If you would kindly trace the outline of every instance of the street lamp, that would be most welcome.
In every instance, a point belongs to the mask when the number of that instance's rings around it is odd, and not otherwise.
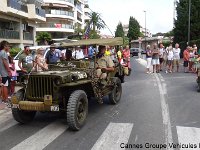
[[[189,8],[188,21],[188,40],[187,44],[189,45],[190,39],[190,23],[191,9],[191,0],[189,0]]]
[[[145,48],[144,48],[146,51],[146,11],[144,11],[145,15]]]

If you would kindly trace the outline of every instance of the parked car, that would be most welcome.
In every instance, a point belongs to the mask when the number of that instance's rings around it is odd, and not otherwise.
[[[130,48],[130,53],[132,57],[134,56],[138,56],[139,50],[139,48]],[[143,49],[141,49],[141,54],[146,54],[146,51]]]

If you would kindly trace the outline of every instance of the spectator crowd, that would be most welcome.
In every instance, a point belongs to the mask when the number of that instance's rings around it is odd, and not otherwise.
[[[146,57],[147,61],[146,72],[147,74],[154,73],[159,73],[159,72],[164,70],[167,73],[179,72],[180,64],[182,63],[180,60],[181,51],[178,43],[176,43],[174,48],[173,49],[172,44],[165,48],[161,42],[159,45],[155,44],[151,47],[150,45],[147,45],[146,52]],[[197,47],[194,43],[193,47],[188,46],[183,52],[183,62],[184,72],[186,73],[191,72],[196,73],[197,71],[197,65],[200,59],[200,53],[197,51]],[[152,67],[152,72],[151,70]]]

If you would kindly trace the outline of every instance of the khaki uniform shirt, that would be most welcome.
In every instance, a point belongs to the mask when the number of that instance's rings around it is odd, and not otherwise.
[[[102,57],[97,61],[98,67],[103,68],[109,68],[114,67],[114,64],[110,56],[104,56]]]

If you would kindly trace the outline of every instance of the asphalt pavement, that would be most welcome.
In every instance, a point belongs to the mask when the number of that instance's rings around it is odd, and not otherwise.
[[[56,113],[38,113],[34,121],[26,125],[18,124],[12,117],[10,110],[6,108],[0,111],[0,150],[17,149],[29,150],[41,149],[52,150],[56,149],[69,150],[114,150],[129,149],[154,150],[162,148],[163,149],[179,149],[190,144],[190,150],[192,144],[198,148],[195,149],[200,149],[199,145],[200,139],[200,124],[199,120],[200,108],[200,100],[199,102],[200,93],[196,92],[195,74],[178,73],[166,74],[162,72],[158,74],[145,74],[145,61],[141,59],[131,58],[132,72],[131,76],[125,78],[125,83],[123,83],[123,92],[121,100],[118,105],[111,105],[107,102],[107,98],[104,99],[104,104],[100,105],[92,99],[89,103],[89,115],[85,125],[79,132],[74,132],[69,130],[64,117]],[[171,144],[179,144],[173,148]],[[164,147],[166,143],[166,148]]]

